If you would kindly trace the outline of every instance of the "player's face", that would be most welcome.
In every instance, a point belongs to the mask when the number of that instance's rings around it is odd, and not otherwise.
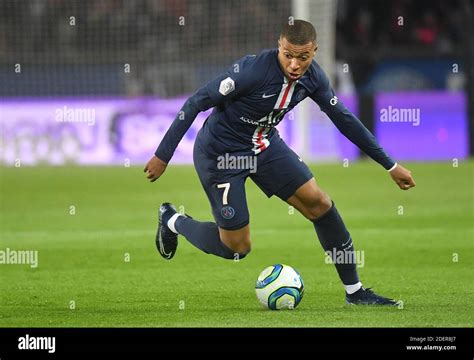
[[[317,45],[311,42],[304,45],[295,45],[288,42],[286,38],[280,38],[278,43],[279,45],[278,59],[281,67],[287,79],[291,81],[294,81],[300,78],[304,74],[311,64],[317,49]]]

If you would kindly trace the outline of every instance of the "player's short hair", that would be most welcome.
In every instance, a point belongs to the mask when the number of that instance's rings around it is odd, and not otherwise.
[[[281,31],[280,38],[286,38],[289,43],[296,45],[304,45],[312,42],[316,44],[317,35],[314,26],[309,22],[302,20],[294,20],[284,24]]]

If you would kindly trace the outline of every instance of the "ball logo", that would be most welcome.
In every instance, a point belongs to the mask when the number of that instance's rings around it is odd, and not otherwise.
[[[223,208],[222,206],[221,213],[222,217],[226,219],[231,219],[234,217],[235,213],[235,211],[233,207],[229,206],[224,206]]]

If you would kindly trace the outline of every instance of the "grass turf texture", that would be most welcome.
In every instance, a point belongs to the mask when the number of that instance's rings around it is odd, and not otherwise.
[[[247,181],[247,196],[251,215],[252,253],[240,262],[225,260],[200,252],[180,236],[178,251],[174,259],[166,261],[159,256],[154,243],[158,206],[163,201],[171,201],[198,220],[212,220],[210,208],[193,168],[189,166],[170,166],[162,178],[153,184],[147,183],[140,167],[120,168],[41,167],[1,168],[0,250],[38,250],[40,263],[36,269],[26,265],[0,265],[0,327],[100,327],[104,326],[161,327],[260,327],[265,326],[304,327],[446,327],[473,326],[474,307],[473,196],[473,161],[461,163],[457,168],[450,163],[407,164],[417,181],[417,187],[407,192],[398,189],[382,168],[371,162],[361,162],[345,168],[339,165],[315,165],[312,169],[320,186],[334,199],[353,237],[356,250],[364,250],[365,267],[358,269],[364,284],[383,295],[403,300],[403,308],[351,307],[344,305],[344,293],[333,265],[327,264],[311,223],[278,199],[267,199],[251,181]],[[278,262],[289,264],[301,272],[306,288],[304,298],[295,311],[274,312],[262,309],[256,299],[254,287],[257,276],[265,267]],[[75,206],[75,215],[70,214],[71,206]]]

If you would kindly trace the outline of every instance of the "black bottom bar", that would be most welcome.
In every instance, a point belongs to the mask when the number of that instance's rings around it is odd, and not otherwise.
[[[326,328],[225,328],[219,329],[207,328],[54,328],[1,328],[0,333],[0,359],[9,359],[22,357],[61,358],[77,355],[95,354],[126,354],[182,352],[194,353],[203,352],[236,353],[298,353],[302,352],[334,354],[338,353],[355,354],[366,354],[395,353],[404,357],[455,358],[472,359],[474,354],[473,345],[473,329],[451,328],[394,328],[346,328],[342,329]]]

